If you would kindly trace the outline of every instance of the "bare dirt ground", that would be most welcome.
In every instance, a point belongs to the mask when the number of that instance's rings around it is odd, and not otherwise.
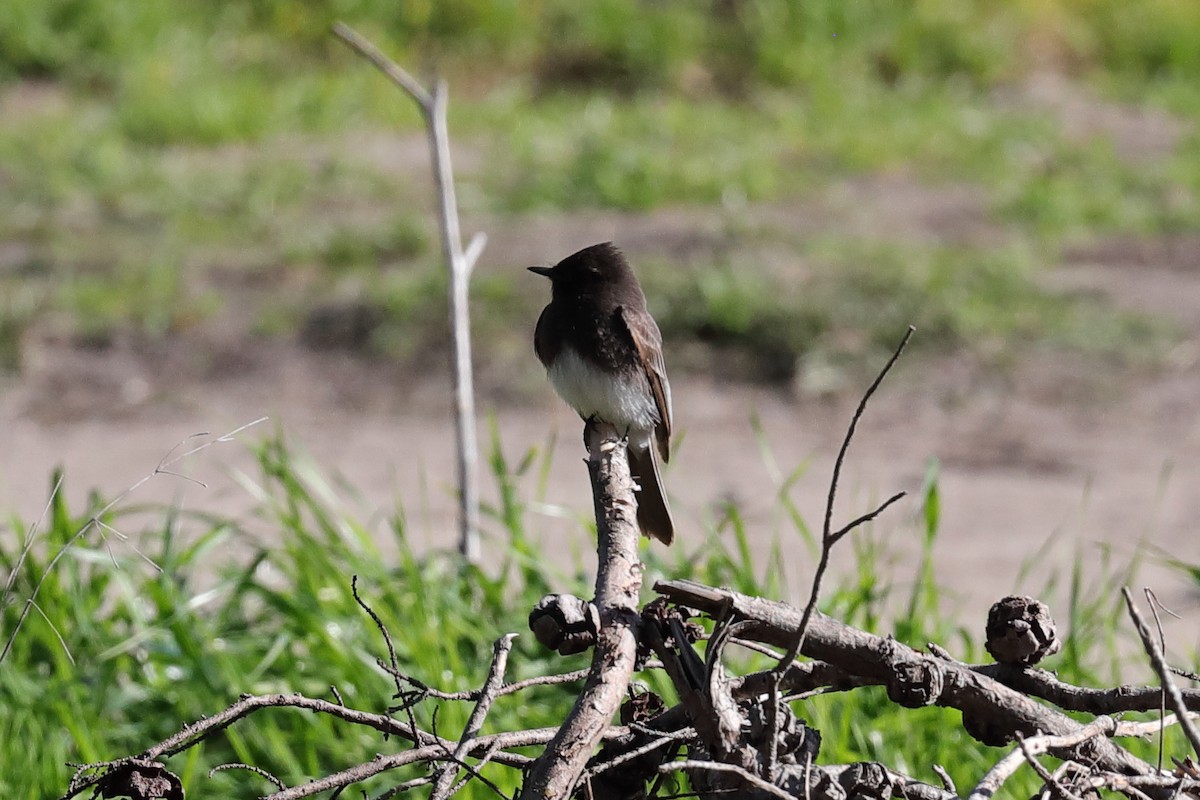
[[[1105,293],[1113,303],[1171,317],[1188,332],[1160,368],[1103,370],[1060,352],[1034,353],[1010,368],[998,369],[963,354],[904,360],[871,405],[850,453],[839,501],[839,517],[847,520],[899,488],[914,493],[871,532],[892,552],[892,577],[901,584],[914,573],[919,543],[920,488],[930,459],[939,460],[942,520],[935,556],[938,578],[962,604],[963,619],[981,619],[989,602],[1015,587],[1039,593],[1050,574],[1063,578],[1076,553],[1084,555],[1089,584],[1104,580],[1099,566],[1106,551],[1118,565],[1141,553],[1149,560],[1139,575],[1179,609],[1195,606],[1194,589],[1179,575],[1154,564],[1163,555],[1200,564],[1200,324],[1200,240],[1110,243],[1078,253],[1048,276],[1056,285]],[[5,456],[0,465],[0,505],[32,520],[46,499],[52,467],[66,467],[68,495],[78,502],[91,487],[111,495],[138,481],[175,443],[196,432],[223,433],[266,414],[271,421],[241,436],[251,442],[278,426],[328,474],[341,475],[362,494],[347,501],[366,518],[384,519],[402,502],[417,540],[431,546],[453,546],[453,465],[447,381],[439,374],[411,374],[348,356],[313,353],[291,343],[170,342],[150,349],[130,345],[92,351],[44,341],[20,379],[6,383],[0,407]],[[699,550],[727,499],[739,503],[760,553],[778,536],[785,556],[780,565],[793,592],[801,592],[813,563],[802,541],[783,520],[775,499],[780,476],[809,464],[791,493],[813,527],[819,526],[828,476],[858,390],[827,397],[722,382],[712,375],[692,374],[673,379],[681,444],[666,476],[687,551]],[[480,414],[495,413],[504,447],[514,462],[530,447],[549,448],[552,460],[544,490],[533,473],[520,480],[533,509],[529,524],[548,552],[564,566],[589,547],[578,521],[591,511],[577,421],[542,383],[483,395]],[[209,487],[160,475],[130,500],[171,500],[190,508],[238,512],[251,502],[233,473],[256,474],[243,444],[214,447],[189,459],[183,469]],[[616,218],[565,237],[620,238]],[[843,547],[834,562],[843,575],[852,569],[853,548]],[[759,448],[751,419],[758,418],[771,454]]]
[[[964,353],[904,359],[873,402],[853,444],[839,496],[838,518],[849,519],[898,489],[913,493],[869,532],[889,549],[892,579],[901,585],[915,573],[919,548],[920,488],[931,459],[940,463],[941,527],[935,553],[936,573],[965,624],[982,620],[989,603],[1014,588],[1040,594],[1051,575],[1059,578],[1057,613],[1065,615],[1065,579],[1076,554],[1084,556],[1086,586],[1103,591],[1105,557],[1118,565],[1143,557],[1137,584],[1151,584],[1176,610],[1194,609],[1200,600],[1181,572],[1163,569],[1163,558],[1200,563],[1200,236],[1166,240],[1111,239],[1071,253],[1045,277],[1051,287],[1100,293],[1114,304],[1174,320],[1185,335],[1153,368],[1110,367],[1054,350],[1031,350],[1007,367]],[[265,415],[271,420],[241,436],[248,442],[281,428],[326,474],[341,476],[361,494],[346,502],[377,523],[403,504],[415,539],[427,546],[454,546],[452,426],[447,378],[436,370],[412,374],[392,365],[308,350],[295,343],[250,341],[211,330],[205,335],[153,344],[120,341],[100,351],[51,337],[30,338],[22,374],[0,381],[0,506],[33,520],[46,500],[52,467],[65,466],[68,495],[78,504],[92,487],[112,496],[145,476],[176,443],[197,432],[223,433]],[[679,524],[682,551],[699,551],[728,499],[739,503],[765,569],[781,569],[794,596],[804,592],[814,559],[779,511],[777,482],[800,464],[808,467],[790,492],[811,526],[818,528],[833,460],[860,389],[826,396],[723,382],[712,373],[672,374],[680,445],[665,476]],[[493,365],[480,364],[482,450],[488,450],[485,414],[494,413],[505,450],[513,462],[533,446],[550,457],[547,483],[540,487],[536,468],[519,481],[532,507],[528,524],[551,558],[564,565],[591,547],[579,523],[591,509],[577,420],[542,382],[531,352],[518,374],[495,379]],[[800,234],[832,223],[881,237],[988,242],[1003,235],[987,218],[984,203],[969,187],[924,187],[901,176],[843,182],[803,207],[763,207],[755,217]],[[719,221],[704,211],[667,211],[636,217],[613,213],[464,223],[464,230],[487,229],[493,237],[479,269],[515,269],[609,238],[633,256],[664,258],[718,235]],[[174,501],[191,508],[239,513],[252,502],[237,473],[257,474],[246,446],[228,443],[193,456],[181,469],[208,486],[159,475],[132,499]],[[1071,119],[1076,126],[1110,127],[1125,147],[1137,135],[1171,139],[1168,123],[1139,126],[1125,114],[1089,103]],[[1026,102],[1059,103],[1060,86],[1035,84]],[[851,573],[855,549],[844,545],[835,557],[835,573]],[[764,267],[786,266],[786,253],[761,252]],[[767,563],[768,546],[779,537],[783,562]],[[770,454],[760,448],[753,421],[758,419]],[[488,500],[496,495],[485,473]]]

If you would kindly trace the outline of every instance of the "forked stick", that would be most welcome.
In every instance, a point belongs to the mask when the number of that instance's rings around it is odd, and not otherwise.
[[[450,275],[450,307],[460,510],[460,552],[472,564],[480,559],[478,451],[475,415],[469,315],[469,280],[476,261],[486,242],[485,234],[477,233],[463,252],[452,171],[447,121],[448,86],[439,79],[431,93],[406,71],[385,55],[373,44],[344,23],[337,22],[332,32],[356,52],[368,60],[411,97],[420,109],[426,126],[439,202],[439,216],[443,255]]]

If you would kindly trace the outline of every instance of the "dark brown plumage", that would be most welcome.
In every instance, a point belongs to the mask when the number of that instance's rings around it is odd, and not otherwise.
[[[630,469],[639,485],[638,520],[642,532],[669,545],[674,538],[674,528],[658,468],[657,457],[669,461],[671,430],[671,395],[663,358],[661,332],[646,308],[645,298],[625,256],[611,243],[602,243],[583,249],[551,267],[530,267],[531,271],[551,278],[553,298],[540,315],[535,333],[535,350],[556,390],[584,419],[599,417],[629,434]]]

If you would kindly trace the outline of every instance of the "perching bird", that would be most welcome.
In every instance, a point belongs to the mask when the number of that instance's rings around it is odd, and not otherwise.
[[[610,423],[628,437],[630,470],[640,488],[637,495],[637,520],[642,533],[669,545],[674,539],[674,529],[656,458],[669,461],[672,412],[671,395],[663,358],[661,332],[647,309],[644,294],[626,258],[611,242],[590,246],[566,258],[553,267],[532,266],[528,269],[552,280],[552,300],[540,314],[535,333],[535,350],[558,394],[586,420],[594,417]]]

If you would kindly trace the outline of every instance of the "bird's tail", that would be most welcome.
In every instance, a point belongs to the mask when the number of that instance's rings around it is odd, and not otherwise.
[[[665,545],[670,545],[674,538],[674,527],[667,499],[663,487],[654,446],[639,447],[632,444],[629,448],[629,460],[632,476],[640,488],[637,494],[637,521],[642,534],[660,541]]]

